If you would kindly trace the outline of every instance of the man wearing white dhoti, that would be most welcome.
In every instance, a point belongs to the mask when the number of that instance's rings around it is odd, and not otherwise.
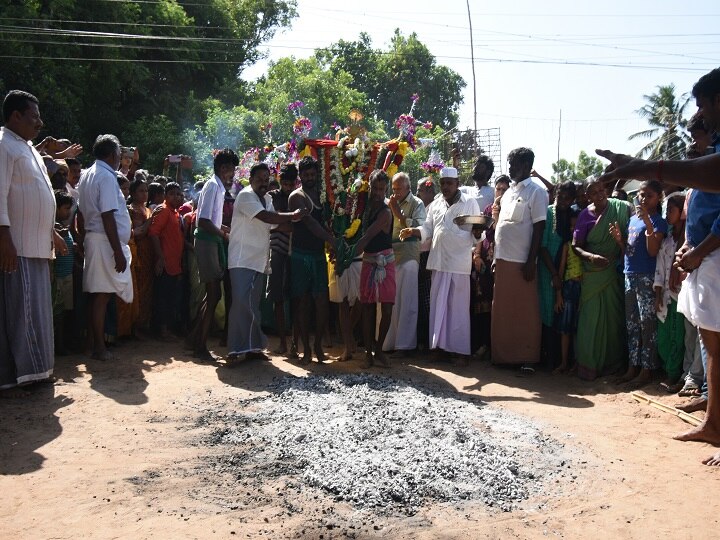
[[[382,349],[386,351],[404,351],[408,353],[417,347],[418,287],[418,278],[420,251],[420,243],[416,237],[411,237],[402,242],[399,237],[401,229],[418,227],[425,221],[426,215],[423,201],[411,193],[410,179],[406,173],[397,173],[392,180],[392,194],[388,204],[393,216],[392,244],[395,258],[395,270],[396,294],[389,329]]]
[[[133,299],[133,289],[130,268],[131,256],[128,244],[131,233],[131,221],[125,201],[119,187],[115,171],[120,164],[121,146],[115,135],[99,135],[93,146],[94,164],[84,172],[78,185],[79,199],[79,210],[83,217],[85,232],[83,244],[85,253],[83,276],[83,290],[91,295],[89,312],[88,331],[92,342],[91,357],[98,360],[109,360],[113,358],[106,349],[104,339],[104,326],[107,303],[113,294],[117,294],[124,302],[131,303]]]
[[[13,90],[6,95],[3,104],[4,127],[0,131],[0,397],[20,397],[26,394],[18,386],[44,380],[52,375],[54,363],[53,327],[49,269],[48,262],[53,256],[55,200],[47,171],[42,159],[31,143],[43,126],[39,111],[37,98],[25,92]],[[68,252],[64,240],[60,239],[64,249],[55,241],[56,249]]]
[[[443,197],[436,199],[427,209],[427,218],[420,227],[402,229],[399,238],[404,241],[412,236],[423,240],[432,239],[427,268],[433,271],[430,302],[430,347],[467,356],[470,355],[470,321],[469,315],[470,297],[470,283],[469,276],[471,271],[473,240],[471,225],[457,225],[453,220],[460,215],[480,215],[480,210],[476,200],[460,192],[457,171],[453,166],[441,169],[440,188]]]

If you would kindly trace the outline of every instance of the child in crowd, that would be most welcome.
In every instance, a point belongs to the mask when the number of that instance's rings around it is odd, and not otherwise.
[[[548,207],[540,251],[540,258],[542,263],[538,265],[538,283],[542,329],[542,338],[541,357],[544,365],[550,369],[554,368],[558,357],[560,342],[559,335],[555,327],[556,301],[558,293],[562,293],[564,272],[561,263],[564,248],[572,239],[571,217],[574,212],[571,207],[576,198],[576,187],[573,181],[566,181],[558,186],[555,202]]]
[[[632,382],[633,387],[639,387],[651,381],[653,370],[657,368],[656,323],[654,282],[657,258],[662,243],[667,233],[668,227],[666,220],[661,216],[662,186],[658,181],[645,181],[641,185],[638,195],[634,200],[636,213],[629,221],[627,245],[624,245],[621,232],[617,226],[611,225],[611,232],[616,242],[625,249],[625,305],[629,360],[629,365],[626,372],[617,382],[622,384]]]
[[[489,351],[490,343],[490,317],[493,294],[493,284],[492,263],[494,247],[485,234],[485,227],[480,225],[473,225],[472,230],[476,243],[473,249],[471,276],[471,301],[470,305],[471,331],[471,350],[474,355],[481,358]]]
[[[180,295],[180,288],[182,273],[182,262],[185,239],[182,227],[182,221],[177,211],[184,201],[181,186],[176,183],[172,182],[167,184],[163,204],[157,206],[152,215],[148,235],[152,243],[155,256],[153,292],[152,321],[153,329],[162,340],[171,338],[169,328],[177,330]]]
[[[66,325],[72,322],[72,312],[74,304],[73,274],[74,256],[74,239],[68,227],[64,224],[69,218],[75,200],[66,192],[61,190],[55,190],[56,210],[56,217],[55,230],[66,242],[69,252],[65,255],[57,254],[54,263],[53,270],[54,286],[53,290],[54,294],[53,309],[55,348],[56,355],[67,355],[66,342]]]
[[[685,241],[685,219],[683,211],[685,202],[685,195],[671,195],[666,200],[666,220],[671,231],[663,241],[657,260],[654,284],[655,296],[655,309],[659,320],[657,328],[657,342],[658,352],[667,378],[660,386],[673,394],[682,388],[676,385],[683,371],[685,324],[685,318],[677,310],[677,300],[684,274],[673,266],[675,255]]]
[[[163,203],[165,194],[165,188],[163,184],[156,182],[152,182],[147,186],[148,192],[147,207],[152,211],[158,206]]]
[[[582,261],[572,248],[572,237],[562,245],[559,269],[559,275],[563,277],[562,289],[556,290],[555,311],[555,329],[560,335],[560,342],[561,364],[552,372],[555,374],[568,372],[570,365],[570,352],[577,329],[577,323],[579,311],[583,269]],[[571,207],[570,222],[570,230],[574,231],[579,212]]]

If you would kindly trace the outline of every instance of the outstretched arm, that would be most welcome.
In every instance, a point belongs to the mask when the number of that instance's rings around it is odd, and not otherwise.
[[[669,183],[716,193],[720,192],[720,154],[714,154],[694,159],[685,160],[655,161],[644,160],[606,150],[596,150],[597,154],[611,162],[599,180],[607,184],[613,183],[621,179],[658,180]]]

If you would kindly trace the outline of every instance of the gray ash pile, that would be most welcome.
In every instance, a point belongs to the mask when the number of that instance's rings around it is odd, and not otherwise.
[[[399,512],[411,515],[424,505],[437,502],[480,501],[491,507],[510,511],[521,501],[540,493],[550,479],[568,465],[563,445],[547,436],[532,421],[480,402],[464,399],[455,392],[369,374],[354,374],[327,377],[285,378],[269,387],[269,395],[227,403],[220,409],[203,414],[200,423],[212,431],[203,443],[223,446],[211,466],[215,473],[232,475],[239,481],[285,479],[288,489],[318,488],[335,499],[382,514]]]

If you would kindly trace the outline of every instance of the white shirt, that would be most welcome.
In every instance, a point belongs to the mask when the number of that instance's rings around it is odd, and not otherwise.
[[[228,268],[247,268],[262,273],[269,273],[270,239],[270,231],[273,226],[254,217],[263,210],[270,212],[275,211],[272,205],[272,199],[269,194],[265,194],[264,199],[265,206],[250,185],[239,192],[234,204],[228,252]]]
[[[442,198],[437,198],[426,208],[427,216],[425,221],[420,228],[422,242],[431,239],[431,246],[428,258],[427,269],[445,272],[470,275],[471,271],[474,238],[471,232],[472,225],[458,226],[452,220],[459,215],[480,215],[476,200],[460,191],[460,200],[451,206]]]
[[[219,230],[222,225],[224,199],[226,190],[220,178],[214,175],[212,179],[208,180],[204,185],[199,195],[197,207],[197,219],[209,219]]]
[[[460,186],[460,191],[476,199],[480,212],[483,212],[486,207],[494,202],[494,196],[495,192],[493,188],[487,185],[485,185],[479,188],[476,186]]]
[[[546,220],[549,199],[547,191],[533,182],[532,178],[528,178],[519,182],[512,182],[500,201],[501,208],[495,233],[495,258],[511,262],[525,263],[529,254],[532,240],[533,225],[538,222]]]
[[[52,235],[55,219],[56,205],[53,191],[46,168],[40,155],[30,143],[4,126],[0,131],[0,226],[8,226],[18,256],[29,258],[40,258],[49,259],[53,257],[53,248]]]
[[[115,221],[119,240],[121,244],[127,244],[131,234],[131,221],[126,203],[118,184],[116,172],[105,161],[97,160],[90,168],[84,171],[77,186],[79,197],[79,210],[83,214],[85,230],[89,232],[105,233],[101,215],[112,210]]]

